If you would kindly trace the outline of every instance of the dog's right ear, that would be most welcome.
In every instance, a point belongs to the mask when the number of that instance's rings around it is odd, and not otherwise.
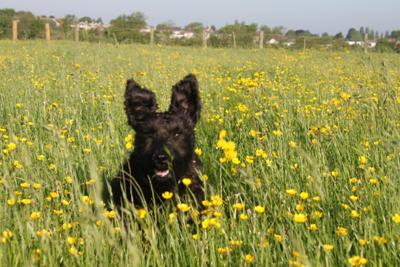
[[[152,113],[156,112],[157,108],[156,99],[154,93],[147,89],[142,87],[132,79],[127,81],[125,95],[125,109],[128,119],[128,123],[135,129],[140,122],[144,120],[145,117]]]

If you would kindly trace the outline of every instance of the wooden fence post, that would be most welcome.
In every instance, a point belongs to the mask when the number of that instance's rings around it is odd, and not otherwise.
[[[203,39],[203,48],[207,48],[207,34],[206,30],[203,30],[203,37],[202,35]]]
[[[75,42],[79,42],[79,33],[80,29],[79,28],[79,24],[76,24],[75,27]]]
[[[264,31],[260,31],[259,42],[259,48],[262,49],[264,48]]]
[[[13,42],[16,42],[18,38],[18,21],[17,19],[13,19],[12,26],[12,38]]]
[[[365,33],[364,36],[364,52],[367,53],[368,51],[368,33]]]
[[[237,48],[236,41],[236,37],[234,32],[232,32],[233,44],[233,48]]]
[[[51,24],[47,23],[45,25],[45,37],[48,44],[49,44],[51,39],[50,34],[50,25]]]
[[[152,45],[153,47],[154,43],[154,29],[155,28],[151,27],[150,32],[150,45]]]

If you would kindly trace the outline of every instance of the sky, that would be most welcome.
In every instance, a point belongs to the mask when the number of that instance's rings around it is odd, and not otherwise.
[[[160,23],[172,20],[178,26],[184,26],[191,22],[201,22],[206,26],[213,25],[220,27],[236,20],[270,26],[282,26],[286,29],[298,29],[309,30],[313,33],[321,33],[326,32],[333,34],[340,32],[346,33],[351,26],[357,29],[362,26],[382,32],[400,29],[400,0],[198,0],[194,1],[174,0],[72,0],[65,1],[55,0],[0,0],[0,8],[9,8],[30,11],[37,15],[52,15],[59,17],[69,14],[74,14],[80,17],[87,16],[96,18],[101,17],[105,23],[122,14],[129,14],[135,11],[142,11],[146,16],[148,24],[154,26]]]

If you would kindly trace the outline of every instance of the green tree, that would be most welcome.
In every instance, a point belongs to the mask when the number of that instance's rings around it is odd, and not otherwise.
[[[362,36],[361,36],[360,32],[353,28],[350,28],[346,36],[346,39],[350,41],[360,41],[362,40]]]
[[[12,34],[12,21],[16,13],[14,9],[0,9],[0,38],[11,38]]]
[[[140,29],[144,28],[146,25],[146,20],[145,15],[141,12],[134,12],[129,15],[123,15],[119,16],[115,19],[111,20],[110,24],[111,24],[109,30],[112,35],[116,37],[119,42],[127,42],[131,41],[140,42],[146,42],[146,35],[140,33]]]

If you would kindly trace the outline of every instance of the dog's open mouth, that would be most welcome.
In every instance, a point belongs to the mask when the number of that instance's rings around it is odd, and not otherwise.
[[[164,170],[155,170],[155,175],[159,176],[160,177],[164,177],[168,176],[170,172],[169,171],[168,169]]]

